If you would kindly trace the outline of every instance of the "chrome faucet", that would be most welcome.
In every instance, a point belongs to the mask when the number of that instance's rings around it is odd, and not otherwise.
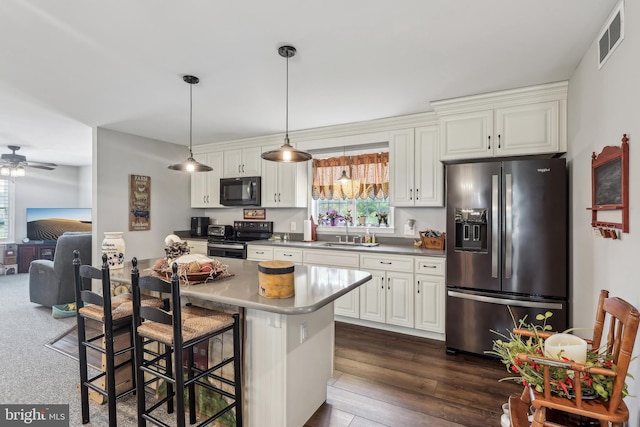
[[[348,244],[349,242],[349,221],[347,221],[346,218],[344,223],[345,225],[345,230],[346,230],[345,234],[346,234],[345,240]],[[355,243],[355,240],[354,241]]]

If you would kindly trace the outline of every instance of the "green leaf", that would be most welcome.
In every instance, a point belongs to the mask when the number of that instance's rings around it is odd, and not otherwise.
[[[541,321],[545,320],[545,316],[541,314],[537,314],[539,315],[536,315],[536,320]]]

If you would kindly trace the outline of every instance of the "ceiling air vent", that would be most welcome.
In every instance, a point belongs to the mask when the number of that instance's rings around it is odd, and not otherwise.
[[[624,38],[624,2],[620,2],[609,19],[608,19],[604,28],[601,32],[598,39],[599,52],[598,61],[599,69],[603,66],[606,61],[612,54]]]

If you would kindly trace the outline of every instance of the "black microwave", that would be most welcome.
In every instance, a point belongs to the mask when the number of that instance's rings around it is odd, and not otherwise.
[[[261,206],[261,177],[257,176],[252,177],[224,178],[220,179],[220,203],[225,206]]]

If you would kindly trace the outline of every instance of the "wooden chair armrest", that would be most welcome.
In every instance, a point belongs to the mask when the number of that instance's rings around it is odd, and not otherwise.
[[[610,369],[595,367],[589,367],[581,363],[569,361],[565,361],[541,356],[535,356],[521,353],[517,355],[517,359],[524,362],[531,362],[552,367],[557,367],[580,372],[591,374],[607,376],[617,376],[616,372]]]
[[[523,336],[532,337],[536,337],[536,336],[540,338],[545,339],[549,337],[555,333],[551,332],[545,332],[541,331],[537,333],[537,336],[534,332],[527,329],[522,329],[516,328],[512,330],[514,334]]]

